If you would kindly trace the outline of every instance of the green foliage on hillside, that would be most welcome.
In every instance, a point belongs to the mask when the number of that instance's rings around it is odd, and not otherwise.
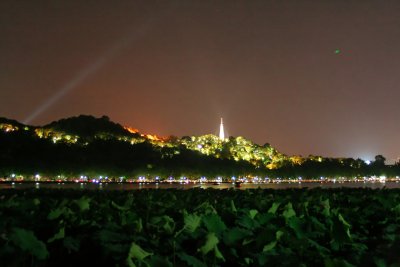
[[[231,137],[225,140],[221,140],[217,136],[209,134],[211,135],[207,135],[196,137],[185,137],[181,139],[181,143],[187,147],[188,149],[195,150],[207,155],[212,155],[218,158],[221,158],[238,161],[240,160],[248,162],[257,167],[260,167],[272,169],[277,168],[283,164],[285,160],[288,160],[286,156],[280,153],[268,144],[261,146],[254,143],[242,137]]]

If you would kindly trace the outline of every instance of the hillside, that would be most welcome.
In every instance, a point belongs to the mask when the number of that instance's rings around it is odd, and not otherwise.
[[[237,161],[246,161],[257,167],[267,167],[271,169],[276,168],[281,165],[287,158],[272,147],[268,145],[260,146],[242,137],[231,137],[223,141],[216,136],[211,134],[202,136],[185,137],[174,139],[164,139],[153,135],[141,134],[112,121],[106,116],[98,118],[86,115],[81,115],[55,121],[42,127],[38,127],[26,126],[16,121],[4,119],[0,125],[0,129],[7,130],[13,129],[18,130],[27,127],[34,130],[33,134],[40,138],[52,140],[55,143],[59,142],[83,144],[86,145],[96,140],[112,140],[126,142],[133,144],[148,142],[157,147],[168,147],[173,148],[184,147],[190,150],[212,157]]]
[[[286,156],[267,143],[261,146],[243,137],[230,137],[223,140],[212,134],[200,136],[187,136],[180,138],[161,138],[153,135],[143,134],[133,128],[123,126],[112,121],[106,116],[98,118],[86,115],[62,119],[43,126],[35,126],[25,125],[17,121],[4,118],[0,118],[0,177],[6,177],[13,173],[24,173],[30,175],[39,172],[51,175],[64,174],[70,176],[84,174],[96,175],[103,174],[118,176],[150,175],[166,177],[171,176],[184,176],[199,177],[204,175],[211,176],[247,176],[304,177],[319,178],[324,176],[333,177],[345,176],[356,177],[375,174],[396,175],[400,174],[399,165],[393,166],[386,166],[384,157],[377,155],[377,160],[368,166],[361,159],[331,158],[324,158],[320,156],[310,156],[306,158],[298,156]]]
[[[51,123],[42,127],[45,129],[51,129],[55,131],[63,132],[71,135],[75,135],[84,138],[92,138],[104,134],[108,136],[128,136],[133,135],[120,124],[112,122],[106,115],[100,118],[96,118],[92,116],[84,115],[79,115],[81,116],[67,118],[58,120]]]

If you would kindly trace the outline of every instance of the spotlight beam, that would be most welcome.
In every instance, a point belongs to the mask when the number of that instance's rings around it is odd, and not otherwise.
[[[38,117],[51,107],[56,103],[68,93],[74,89],[80,86],[88,77],[92,76],[100,69],[125,49],[131,45],[135,41],[139,38],[157,21],[164,17],[165,15],[170,13],[175,6],[170,6],[170,8],[164,12],[163,16],[157,15],[149,18],[139,27],[134,29],[124,38],[120,40],[105,52],[102,56],[92,63],[85,68],[80,71],[69,81],[63,86],[59,89],[49,98],[45,101],[38,107],[28,116],[23,121],[24,124],[29,124]]]

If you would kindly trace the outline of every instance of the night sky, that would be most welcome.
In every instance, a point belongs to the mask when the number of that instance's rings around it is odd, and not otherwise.
[[[167,136],[199,135],[218,132],[220,117],[223,117],[228,135],[245,137],[259,144],[269,143],[280,151],[290,155],[316,155],[370,159],[381,153],[391,162],[400,156],[400,1],[343,1],[267,1],[70,1],[9,1],[1,0],[0,5],[0,116],[14,119],[34,125],[42,125],[61,118],[85,114],[97,116],[107,115],[116,122],[138,128],[141,132]]]

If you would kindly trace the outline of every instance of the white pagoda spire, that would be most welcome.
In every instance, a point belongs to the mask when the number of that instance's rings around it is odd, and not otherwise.
[[[221,117],[220,129],[219,133],[219,137],[221,140],[225,140],[224,128],[223,124],[223,120]]]

